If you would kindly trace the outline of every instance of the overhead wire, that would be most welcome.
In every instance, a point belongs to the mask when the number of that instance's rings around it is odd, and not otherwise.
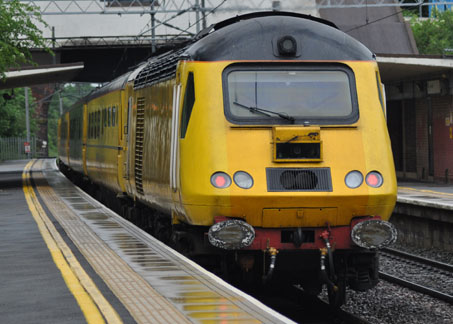
[[[196,24],[200,22],[208,16],[213,13],[227,1],[228,0],[223,0],[222,2],[212,9],[206,14],[201,18],[190,24],[187,28],[183,30],[178,28],[174,28],[181,31],[180,33],[169,39],[170,40],[171,40],[180,36],[184,33],[187,33],[194,37],[194,34],[190,32],[189,33],[189,29],[196,25]],[[179,12],[174,15],[166,20],[165,20],[161,22],[153,28],[156,28],[162,25],[166,25],[167,22],[189,11],[193,9],[193,7],[186,9]],[[150,31],[152,29],[148,29],[144,31],[142,31],[137,35],[139,36],[143,35],[145,33]]]
[[[197,20],[192,24],[189,24],[188,28],[186,30],[175,36],[174,37],[174,38],[178,37],[184,32],[186,32],[195,25],[197,24],[208,16],[213,13],[227,1],[228,0],[223,0],[221,3],[214,8],[212,9],[206,14],[201,18]]]

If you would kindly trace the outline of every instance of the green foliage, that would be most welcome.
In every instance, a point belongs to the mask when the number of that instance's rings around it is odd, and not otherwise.
[[[15,88],[13,97],[11,95],[11,90],[0,90],[0,137],[26,137],[25,106],[25,93],[23,88]],[[30,122],[31,137],[33,136],[36,129],[36,125],[32,117],[34,110],[34,102],[30,89],[29,91]],[[5,99],[5,97],[12,97],[11,99]]]
[[[13,95],[11,90],[0,90],[0,137],[26,137],[25,107],[25,95],[24,88],[16,88]],[[48,134],[49,156],[57,157],[57,130],[58,120],[60,116],[59,97],[57,93],[52,97],[48,112]],[[63,110],[67,109],[75,103],[79,99],[90,93],[95,87],[91,84],[67,84],[62,87],[60,92],[63,105]],[[34,117],[34,107],[36,107],[36,103],[29,88],[30,126],[31,136],[35,136],[37,126]],[[10,99],[5,99],[5,97],[13,97]]]
[[[48,112],[48,134],[49,156],[57,157],[57,136],[58,120],[60,116],[59,97],[56,93],[52,98],[52,100]],[[63,86],[60,93],[62,100],[63,105],[63,110],[66,110],[70,107],[79,99],[85,96],[95,89],[92,84],[83,84],[80,83],[76,84],[67,84]]]
[[[16,68],[23,64],[33,64],[32,57],[29,48],[34,47],[43,48],[50,52],[42,36],[42,32],[35,24],[47,25],[42,19],[37,7],[33,5],[22,3],[17,0],[0,0],[0,79],[4,79],[6,71],[12,68]]]
[[[412,18],[411,23],[413,34],[420,54],[444,54],[444,50],[453,48],[453,11],[446,11],[442,12],[434,12],[434,18],[423,20],[419,20],[415,18]]]
[[[429,6],[421,6],[420,4],[420,0],[404,0],[403,3],[409,6],[403,6],[401,7],[403,16],[406,17],[425,17],[429,16]]]

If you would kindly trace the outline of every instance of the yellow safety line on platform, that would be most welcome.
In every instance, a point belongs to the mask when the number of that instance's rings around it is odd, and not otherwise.
[[[424,189],[417,189],[409,187],[398,187],[398,189],[414,191],[428,193],[436,194],[440,195],[453,196],[453,193],[448,193],[436,191]]]
[[[105,298],[79,263],[69,247],[58,232],[40,204],[34,190],[30,184],[30,175],[29,171],[34,161],[30,161],[25,167],[22,177],[23,179],[23,188],[26,200],[33,217],[57,267],[60,271],[65,282],[71,292],[74,296],[88,323],[105,323],[104,318],[110,323],[122,323],[121,319],[117,313]]]

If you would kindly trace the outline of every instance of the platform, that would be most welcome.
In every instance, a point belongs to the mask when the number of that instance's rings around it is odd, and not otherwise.
[[[53,158],[29,161],[13,161],[0,163],[0,276],[1,280],[0,301],[0,323],[232,323],[289,323],[293,322],[213,275],[136,227],[96,201],[68,181],[57,169]]]
[[[425,249],[438,249],[444,251],[453,251],[453,186],[446,184],[440,184],[413,182],[399,182],[397,202],[394,211],[390,220],[397,228],[398,232],[398,240],[400,244]]]
[[[453,210],[453,184],[439,184],[415,182],[398,182],[398,193],[397,202],[402,203],[447,210]]]

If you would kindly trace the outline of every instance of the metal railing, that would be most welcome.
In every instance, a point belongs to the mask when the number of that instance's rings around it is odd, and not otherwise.
[[[30,140],[27,146],[27,142],[26,138],[15,137],[5,138],[0,137],[0,161],[8,160],[12,160],[25,159],[36,157],[36,140],[33,136]]]

